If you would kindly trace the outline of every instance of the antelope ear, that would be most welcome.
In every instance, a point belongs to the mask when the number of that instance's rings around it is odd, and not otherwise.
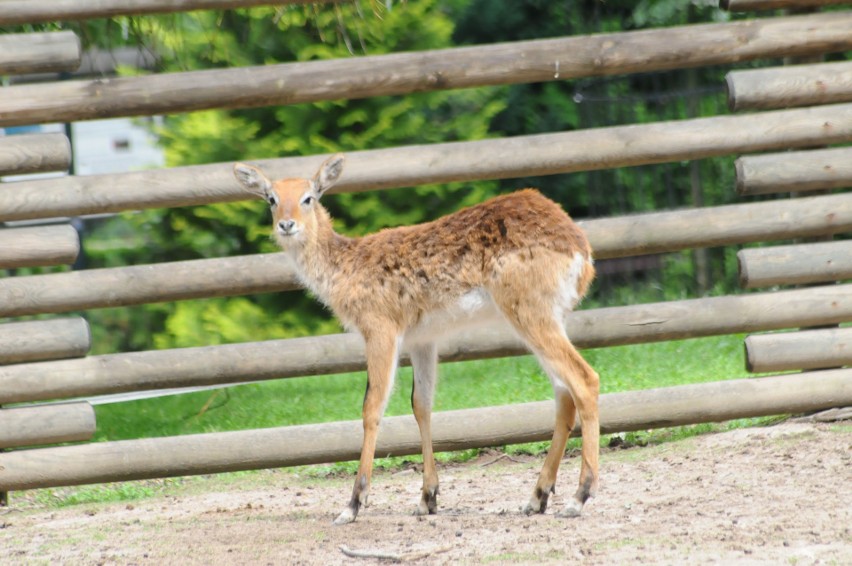
[[[313,179],[313,184],[319,197],[337,182],[342,173],[344,167],[345,157],[341,152],[328,158],[320,167]]]
[[[244,189],[249,192],[262,198],[266,198],[271,189],[272,183],[264,174],[261,170],[256,167],[241,163],[235,163],[233,170],[236,178]]]

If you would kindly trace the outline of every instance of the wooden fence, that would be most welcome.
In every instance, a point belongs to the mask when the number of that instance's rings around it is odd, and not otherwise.
[[[92,342],[87,323],[79,317],[0,323],[0,404],[28,404],[0,410],[0,448],[29,447],[0,453],[0,491],[334,461],[358,457],[360,421],[42,448],[35,445],[86,440],[94,434],[94,413],[89,403],[36,404],[32,402],[114,393],[306,376],[364,369],[363,343],[357,335],[341,335],[85,357]],[[852,50],[852,11],[522,42],[428,52],[107,80],[12,86],[1,90],[0,125],[277,104],[627,73]],[[370,150],[348,154],[347,174],[335,191],[367,191],[431,183],[541,175],[852,142],[849,63],[802,67],[731,73],[728,79],[731,108],[805,108],[489,140]],[[269,254],[0,278],[0,318],[65,313],[98,308],[298,289],[293,273],[275,254]],[[587,348],[733,333],[789,329],[852,322],[852,284],[835,285],[579,311],[570,316],[567,331],[578,347]],[[599,259],[852,232],[852,192],[589,220],[582,222]],[[605,395],[601,399],[602,431],[615,432],[852,405],[852,368]],[[19,181],[0,190],[0,222],[161,207],[200,205],[248,198],[233,180],[228,163],[108,175]],[[849,147],[739,158],[736,188],[743,194],[838,189],[852,185]],[[448,450],[546,439],[552,432],[552,402],[436,413],[433,426],[437,450]],[[751,288],[852,279],[849,246],[828,242],[743,250],[739,257],[743,286]],[[749,368],[759,372],[850,366],[848,328],[750,336],[747,342]],[[79,252],[79,238],[69,225],[0,229],[0,268],[72,263]],[[173,9],[161,0],[117,0],[109,10],[96,2],[7,1],[0,23],[44,21],[48,4],[56,17],[75,19],[122,13],[149,13]],[[0,139],[0,174],[65,169],[71,159],[63,136]],[[443,361],[519,355],[526,351],[508,330],[478,331],[439,351]],[[383,423],[377,456],[419,452],[417,428],[412,417],[391,417]],[[310,174],[324,155],[260,161],[273,176]],[[80,59],[79,44],[62,35],[63,53],[47,55],[41,63],[8,63],[6,69],[36,70]],[[257,5],[264,1],[184,1],[184,9]],[[779,364],[768,363],[780,348],[792,355]],[[767,83],[793,86],[762,90]],[[209,275],[229,272],[227,282]],[[38,33],[24,37],[46,42]]]
[[[241,108],[351,98],[360,98],[466,87],[548,81],[719,64],[768,57],[817,54],[852,48],[848,31],[852,26],[852,13],[832,13],[783,18],[665,28],[656,30],[603,34],[345,59],[187,72],[112,79],[108,81],[69,81],[47,85],[21,85],[6,89],[0,115],[0,126],[47,121],[68,121],[110,117],[182,112],[214,108]]]
[[[740,157],[735,162],[737,192],[743,195],[753,195],[789,192],[822,191],[852,186],[852,146],[827,149]]]
[[[209,473],[322,463],[357,459],[361,448],[362,421],[344,422],[98,443],[10,452],[2,455],[2,486],[9,490]],[[601,433],[610,433],[793,412],[806,412],[847,404],[852,400],[852,369],[837,370],[699,384],[604,395],[600,399]],[[457,450],[551,439],[553,431],[554,404],[548,401],[486,408],[440,412],[433,415],[432,428],[435,450]],[[421,448],[418,430],[413,416],[396,416],[383,419],[376,452],[377,457],[417,454]]]
[[[73,32],[55,32],[48,33],[14,34],[0,35],[0,75],[28,73],[69,71],[78,67],[81,59],[81,46],[79,40]]]
[[[232,383],[363,370],[366,365],[361,337],[351,334],[338,334],[318,337],[116,354],[0,367],[0,404],[135,391]],[[591,348],[806,326],[829,325],[852,320],[852,284],[832,287],[818,287],[771,293],[741,295],[585,310],[571,313],[566,331],[579,348]],[[439,350],[442,361],[451,361],[519,355],[528,353],[513,333],[507,329],[472,332]]]
[[[267,0],[110,0],[106,2],[102,0],[3,0],[3,10],[0,14],[0,25],[4,25],[83,20],[116,16],[167,13],[209,9],[220,10],[273,4],[280,5],[314,2],[318,0],[278,0],[274,2]]]
[[[61,134],[32,134],[30,135],[19,135],[12,138],[0,137],[0,175],[60,171],[68,171],[71,159],[71,148],[67,138]]]
[[[785,246],[745,249],[738,252],[738,259],[741,285],[745,288],[763,288],[780,285],[823,283],[848,279],[852,279],[852,246],[849,241],[838,241]]]
[[[723,116],[668,122],[621,126],[539,135],[370,150],[347,153],[347,173],[330,192],[334,193],[407,187],[423,184],[555,174],[705,158],[715,156],[839,143],[852,139],[852,103],[738,116]],[[233,183],[232,163],[220,163],[116,174],[60,178],[16,183],[16,190],[0,192],[0,221],[121,211],[135,209],[197,205],[248,199],[247,193]],[[271,177],[311,176],[326,155],[260,160],[256,161]]]
[[[181,300],[294,290],[299,286],[290,264],[280,260],[277,253],[249,255],[80,271],[0,279],[0,316],[23,316]],[[774,201],[588,220],[580,223],[588,235],[598,259],[603,259],[677,251],[690,248],[787,239],[852,231],[852,194],[841,193],[792,201]],[[215,277],[216,273],[230,273],[228,280]]]
[[[78,233],[74,228],[66,224],[42,226],[13,228],[0,231],[0,269],[71,264],[79,254],[80,246]]]
[[[848,3],[848,0],[720,0],[720,6],[726,10],[737,12],[741,12],[782,9],[798,9],[815,8],[837,4],[841,4]]]
[[[811,65],[798,65],[781,68],[771,68],[732,72],[726,78],[730,107],[734,111],[744,110],[767,109],[851,101],[852,97],[852,61]]]
[[[745,342],[748,371],[767,372],[836,367],[852,364],[852,327],[810,330],[783,333],[761,334],[747,337]]]

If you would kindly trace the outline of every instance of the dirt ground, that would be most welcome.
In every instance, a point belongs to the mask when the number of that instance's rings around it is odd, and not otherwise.
[[[443,464],[439,514],[422,519],[410,515],[419,497],[419,475],[414,469],[376,473],[369,505],[352,525],[336,527],[330,523],[347,499],[351,477],[326,478],[281,471],[160,483],[155,495],[128,503],[84,504],[58,508],[41,504],[31,493],[13,494],[11,509],[0,511],[0,560],[6,564],[282,564],[291,565],[375,564],[392,560],[428,564],[631,564],[852,564],[852,425],[848,422],[829,424],[792,423],[706,435],[652,447],[604,450],[600,490],[579,519],[559,519],[552,513],[574,489],[579,466],[577,456],[566,457],[557,492],[546,515],[527,517],[519,513],[534,484],[542,458],[506,456],[494,451],[466,464]],[[354,558],[343,555],[342,548],[388,558]]]

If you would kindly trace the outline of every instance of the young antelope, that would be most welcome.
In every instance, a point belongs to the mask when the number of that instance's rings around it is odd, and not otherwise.
[[[347,329],[358,331],[365,341],[368,381],[363,407],[363,445],[351,499],[334,523],[351,523],[367,500],[379,424],[394,380],[400,350],[409,351],[413,369],[412,408],[421,433],[424,469],[421,501],[414,513],[421,515],[437,513],[438,478],[433,453],[430,422],[438,360],[436,343],[472,326],[508,323],[536,356],[552,383],[556,399],[556,420],[552,443],[525,513],[544,513],[555,483],[560,462],[577,413],[582,427],[582,461],[578,490],[559,515],[577,517],[587,499],[595,493],[598,482],[599,424],[598,407],[599,377],[568,340],[563,321],[586,292],[594,276],[591,248],[583,232],[558,205],[532,188],[501,196],[427,223],[383,230],[360,238],[348,238],[334,232],[330,216],[318,201],[339,178],[344,168],[344,155],[336,154],[324,162],[312,179],[294,178],[271,181],[258,168],[239,163],[234,166],[235,176],[246,190],[268,201],[273,212],[273,230],[278,244],[291,259],[302,283],[333,311]]]

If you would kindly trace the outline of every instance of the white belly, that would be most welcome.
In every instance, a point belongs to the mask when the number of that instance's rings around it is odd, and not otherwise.
[[[507,325],[505,319],[498,309],[489,293],[485,289],[477,288],[461,296],[456,303],[444,310],[426,313],[418,323],[407,330],[404,337],[404,344],[408,346],[419,344],[438,342],[477,327],[498,325]]]

